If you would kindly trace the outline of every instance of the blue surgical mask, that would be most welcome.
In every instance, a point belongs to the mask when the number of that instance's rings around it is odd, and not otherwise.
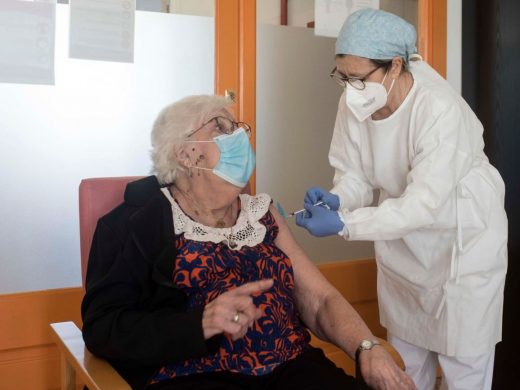
[[[220,159],[216,166],[212,169],[194,166],[192,168],[212,171],[216,175],[236,186],[242,188],[246,186],[250,178],[255,166],[255,155],[251,145],[247,134],[243,128],[239,128],[231,134],[226,134],[214,137],[212,141],[185,141],[193,143],[215,142],[220,152]]]

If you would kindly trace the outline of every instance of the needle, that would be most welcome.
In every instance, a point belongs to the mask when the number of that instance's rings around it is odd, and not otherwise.
[[[288,217],[293,216],[302,212],[306,211],[306,209],[304,208],[293,212],[289,214],[288,213]],[[314,205],[314,206],[325,205],[325,207],[329,207],[324,203],[326,202],[321,201],[315,204]]]

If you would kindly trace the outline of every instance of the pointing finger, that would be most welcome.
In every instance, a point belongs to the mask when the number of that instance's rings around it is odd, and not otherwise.
[[[229,292],[229,294],[234,295],[252,295],[266,290],[272,287],[273,283],[273,279],[264,279],[258,281],[247,283],[234,289]]]

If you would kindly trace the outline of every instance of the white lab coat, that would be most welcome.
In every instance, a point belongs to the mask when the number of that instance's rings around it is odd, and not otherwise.
[[[401,106],[388,118],[376,122],[370,118],[360,124],[345,104],[345,94],[341,97],[329,157],[330,163],[335,169],[333,193],[339,195],[341,204],[340,215],[347,225],[343,233],[348,240],[374,240],[378,272],[378,294],[381,322],[392,334],[412,344],[449,356],[470,357],[489,352],[501,338],[503,293],[507,262],[507,219],[504,209],[504,184],[498,172],[489,162],[483,151],[482,125],[462,98],[424,61],[415,61],[409,66],[415,82]],[[374,189],[380,189],[379,206],[371,207]]]

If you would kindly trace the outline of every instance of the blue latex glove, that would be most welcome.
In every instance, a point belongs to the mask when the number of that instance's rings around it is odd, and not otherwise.
[[[312,187],[307,190],[304,201],[304,205],[313,205],[321,201],[327,204],[331,210],[336,211],[340,208],[340,200],[338,196],[327,191],[322,188],[318,187]]]
[[[312,235],[319,237],[323,237],[338,234],[343,229],[344,225],[339,216],[338,212],[330,209],[322,205],[318,206],[314,206],[311,204],[305,204],[306,212],[299,213],[296,217],[296,224],[307,229]]]

